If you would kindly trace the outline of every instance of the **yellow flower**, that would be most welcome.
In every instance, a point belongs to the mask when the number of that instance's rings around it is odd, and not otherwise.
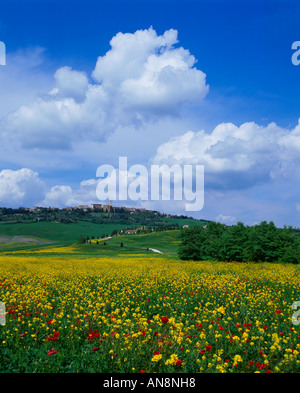
[[[222,314],[225,314],[226,310],[222,305],[221,307],[219,307],[216,311]]]
[[[235,355],[233,361],[234,363],[243,362],[243,360],[240,355]]]
[[[176,354],[172,354],[170,358],[171,359],[169,359],[164,363],[167,365],[175,365],[178,359],[178,355]]]
[[[158,355],[154,355],[151,360],[153,362],[158,362],[162,359],[162,355],[160,354]]]

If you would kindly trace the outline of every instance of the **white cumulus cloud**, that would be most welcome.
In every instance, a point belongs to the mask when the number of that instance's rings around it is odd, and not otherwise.
[[[230,188],[246,188],[260,182],[264,182],[278,178],[290,178],[294,176],[300,165],[300,120],[298,125],[291,130],[280,127],[272,123],[265,127],[250,122],[237,126],[231,123],[220,123],[210,134],[202,130],[197,132],[189,131],[183,135],[172,138],[158,147],[152,162],[162,164],[201,164],[205,166],[206,186]]]
[[[232,224],[237,221],[236,218],[236,217],[228,215],[223,215],[222,214],[218,215],[215,219],[215,221],[222,223],[228,224],[228,225]]]
[[[59,208],[71,206],[76,206],[81,204],[85,204],[90,205],[93,203],[97,203],[96,189],[98,182],[94,179],[87,180],[83,180],[80,184],[78,188],[72,189],[72,187],[68,185],[57,185],[53,187],[47,192],[46,191],[45,196],[41,204],[43,206],[59,207]]]
[[[27,168],[23,168],[15,171],[9,169],[5,169],[0,172],[0,206],[13,207],[21,207],[19,206],[29,207],[40,201],[44,194],[44,184],[39,177],[39,174]]]
[[[102,83],[105,89],[119,96],[122,100],[124,106],[135,110],[139,113],[157,114],[162,112],[171,113],[177,112],[180,105],[199,101],[204,98],[208,91],[205,74],[194,67],[196,62],[195,58],[186,49],[173,47],[177,42],[177,31],[172,29],[165,32],[162,36],[158,36],[154,30],[151,28],[147,30],[140,30],[132,34],[117,34],[111,41],[111,50],[104,56],[98,59],[93,75],[96,80]]]
[[[137,127],[149,121],[158,121],[167,116],[178,116],[183,105],[199,103],[209,92],[205,74],[196,67],[196,59],[185,48],[174,46],[178,43],[176,30],[171,29],[158,36],[153,28],[147,30],[139,30],[134,33],[119,33],[110,41],[111,49],[103,56],[98,59],[90,81],[86,73],[72,69],[66,66],[58,69],[54,75],[54,84],[49,93],[23,105],[1,121],[1,133],[11,144],[20,144],[26,148],[41,148],[61,150],[71,148],[74,141],[86,139],[103,140],[120,127],[132,126]]]
[[[65,97],[73,98],[80,101],[84,99],[89,86],[89,82],[86,73],[73,70],[69,67],[65,66],[67,67],[62,67],[57,70],[54,75],[55,81],[56,82],[55,87],[51,90],[50,95],[54,96]]]

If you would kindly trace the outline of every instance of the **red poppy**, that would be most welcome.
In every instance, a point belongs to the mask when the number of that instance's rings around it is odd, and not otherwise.
[[[48,350],[48,355],[53,355],[57,353],[58,351],[53,348],[50,350]]]
[[[96,347],[93,347],[92,351],[94,351],[94,352],[100,349],[98,348],[100,347],[94,346]]]
[[[178,366],[182,365],[182,360],[178,359],[177,358],[175,365]]]
[[[207,351],[211,351],[212,350],[212,346],[208,345],[206,345],[206,349]]]
[[[100,337],[100,335],[98,331],[99,330],[93,330],[89,329],[87,330],[88,336],[89,341],[94,340],[92,339],[96,338]]]
[[[60,333],[58,332],[54,332],[53,336],[47,336],[46,341],[56,341],[60,335]]]
[[[165,324],[166,322],[167,324],[169,320],[168,317],[161,317],[161,322]]]

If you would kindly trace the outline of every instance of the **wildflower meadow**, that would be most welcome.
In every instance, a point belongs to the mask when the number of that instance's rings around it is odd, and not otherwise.
[[[6,324],[0,327],[0,363],[2,372],[45,372],[64,373],[68,372],[161,373],[279,373],[300,372],[300,327],[292,323],[292,304],[300,299],[299,269],[297,265],[263,263],[211,262],[189,262],[160,258],[69,258],[42,256],[23,256],[0,256],[0,298],[6,307]]]

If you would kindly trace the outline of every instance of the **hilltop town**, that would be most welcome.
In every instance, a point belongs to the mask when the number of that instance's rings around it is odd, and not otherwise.
[[[25,207],[13,208],[0,207],[0,215],[4,213],[11,214],[20,214],[26,212],[39,213],[37,212],[65,211],[74,212],[78,211],[87,212],[91,211],[98,212],[128,212],[132,213],[139,212],[146,212],[144,211],[152,212],[157,215],[162,215],[167,217],[171,217],[173,215],[162,213],[158,211],[148,210],[144,208],[138,208],[121,206],[112,206],[111,202],[107,204],[92,203],[91,206],[87,205],[81,205],[61,208],[55,207],[35,206],[32,208]]]
[[[123,229],[128,231],[128,233],[137,233],[137,231],[143,231],[150,228],[155,228],[155,230],[166,229],[178,229],[187,226],[196,221],[205,224],[208,220],[197,220],[180,214],[180,216],[162,213],[158,211],[148,210],[143,208],[112,206],[112,203],[105,204],[94,203],[90,205],[81,205],[63,208],[35,206],[31,208],[27,208],[21,207],[17,209],[8,208],[4,207],[0,208],[0,222],[9,224],[18,223],[23,223],[27,224],[37,222],[54,222],[68,224],[73,224],[84,221],[96,224],[109,224],[114,225],[117,229],[121,225]]]
[[[146,211],[146,209],[144,208],[122,207],[112,206],[111,202],[108,204],[106,204],[92,203],[91,206],[87,205],[80,205],[72,207],[68,207],[62,208],[62,210],[67,211],[73,211],[80,210],[86,212],[90,210],[94,211],[103,212],[108,212],[127,211],[131,212],[142,211]],[[32,209],[28,208],[24,210],[33,211],[55,210],[58,208],[52,207],[43,207],[35,206]],[[159,212],[154,212],[157,213],[162,214]],[[147,211],[151,211],[153,210],[149,210]]]

